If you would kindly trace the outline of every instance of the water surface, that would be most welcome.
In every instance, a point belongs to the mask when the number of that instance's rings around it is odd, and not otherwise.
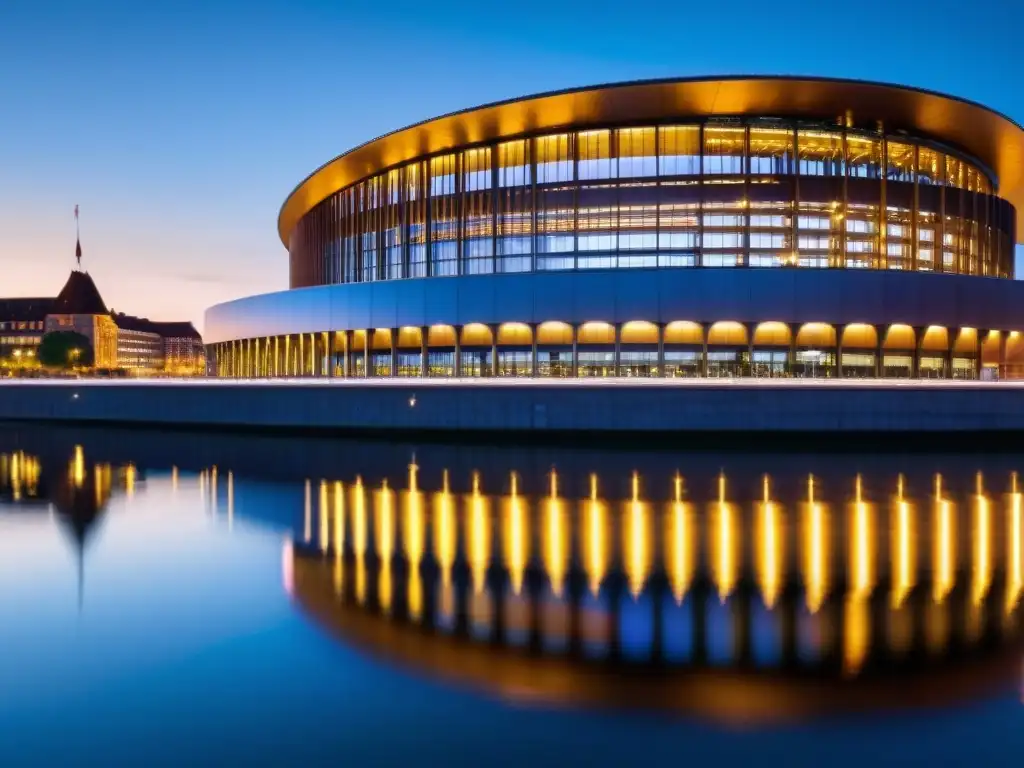
[[[236,763],[379,764],[616,764],[675,761],[804,765],[1019,763],[1024,755],[1020,594],[1024,585],[1021,456],[779,453],[512,448],[19,427],[0,429],[0,761],[3,765]]]

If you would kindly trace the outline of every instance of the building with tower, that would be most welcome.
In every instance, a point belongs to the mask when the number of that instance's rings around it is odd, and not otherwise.
[[[220,376],[393,377],[537,376],[542,377],[701,377],[733,376],[939,378],[971,379],[1012,372],[1024,355],[1024,286],[1014,280],[1014,245],[1022,240],[1017,214],[1024,202],[1024,131],[1016,122],[977,103],[909,87],[822,78],[734,77],[626,83],[537,95],[445,115],[380,137],[335,158],[311,174],[285,199],[277,227],[290,260],[290,290],[239,299],[208,309],[205,329],[212,366]]]
[[[90,274],[81,269],[81,241],[76,242],[76,266],[56,298],[0,299],[0,358],[17,367],[35,358],[45,333],[65,331],[75,332],[88,339],[93,349],[95,369],[141,375],[167,374],[193,376],[206,374],[206,364],[202,338],[192,324],[187,322],[160,322],[115,312],[108,308]]]

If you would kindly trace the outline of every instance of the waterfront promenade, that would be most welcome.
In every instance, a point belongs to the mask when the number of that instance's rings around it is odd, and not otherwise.
[[[264,429],[368,433],[510,433],[543,434],[601,432],[625,434],[690,433],[1024,433],[1024,381],[988,382],[935,380],[653,379],[398,379],[311,379],[283,380],[208,379],[124,381],[96,380],[0,380],[0,420],[226,429]]]

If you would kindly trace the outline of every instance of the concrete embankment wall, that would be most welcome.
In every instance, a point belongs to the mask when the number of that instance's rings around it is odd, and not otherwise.
[[[0,420],[19,420],[216,428],[484,433],[544,433],[598,431],[619,433],[746,432],[908,433],[913,432],[1024,432],[1024,387],[1006,384],[924,385],[844,385],[834,382],[817,386],[791,382],[764,384],[711,383],[674,385],[576,383],[480,384],[456,382],[264,382],[0,382]]]

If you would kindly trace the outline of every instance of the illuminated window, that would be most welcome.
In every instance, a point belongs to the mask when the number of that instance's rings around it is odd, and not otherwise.
[[[709,175],[740,174],[744,172],[744,160],[746,136],[746,128],[720,127],[706,126],[704,130],[704,173]]]
[[[842,176],[844,172],[844,165],[842,135],[837,132],[801,130],[798,135],[798,162],[800,174],[810,176]]]
[[[875,179],[880,178],[881,160],[881,141],[875,138],[860,136],[851,133],[847,135],[847,164],[849,176],[854,177]]]
[[[887,141],[887,178],[892,181],[910,182],[914,181],[915,157],[915,149],[913,145],[892,141]]]
[[[699,176],[701,172],[700,130],[698,126],[671,126],[658,129],[659,151],[659,175],[664,176]]]
[[[750,174],[787,175],[793,173],[794,133],[792,129],[783,129],[751,127],[750,132]]]
[[[430,231],[431,239],[430,274],[434,276],[446,276],[458,274],[458,229],[456,215],[457,207],[455,169],[455,155],[444,155],[430,159],[430,209],[431,214]]]
[[[537,182],[543,184],[548,183],[569,181],[573,179],[573,157],[571,149],[571,136],[567,134],[555,135],[536,138],[537,164],[536,168]]]
[[[619,167],[619,176],[624,178],[656,176],[657,172],[656,139],[656,130],[652,128],[640,128],[622,129],[617,132]]]
[[[604,179],[613,178],[617,175],[614,161],[611,154],[611,132],[607,130],[579,132],[578,136],[579,158],[578,179],[583,180]]]
[[[920,147],[918,151],[918,173],[917,177],[920,184],[935,185],[944,183],[944,156],[940,153],[932,149],[925,147]]]

